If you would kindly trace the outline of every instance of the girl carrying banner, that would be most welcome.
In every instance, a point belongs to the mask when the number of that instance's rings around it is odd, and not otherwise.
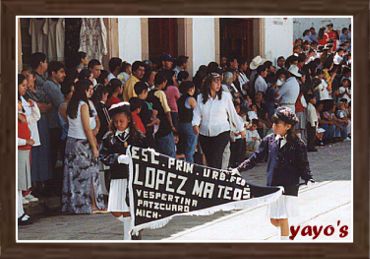
[[[267,156],[268,161],[267,168],[267,186],[284,186],[284,193],[278,200],[269,205],[269,215],[272,224],[280,229],[281,240],[289,240],[289,229],[288,218],[294,216],[298,215],[297,199],[299,186],[299,178],[301,177],[306,183],[310,182],[314,182],[310,169],[308,160],[306,147],[302,140],[298,138],[293,127],[299,121],[294,112],[289,107],[278,107],[272,118],[274,132],[263,139],[257,151],[253,153],[250,157],[243,162],[236,168],[232,169],[232,174],[236,174],[240,175],[240,172],[248,170],[254,167],[257,162],[263,162]]]
[[[111,118],[111,130],[104,136],[100,152],[100,158],[105,165],[110,166],[111,178],[108,202],[108,210],[111,214],[124,224],[124,240],[138,239],[134,235],[132,238],[129,232],[131,228],[131,218],[129,210],[128,184],[129,170],[129,158],[126,154],[127,148],[130,145],[146,148],[144,137],[135,127],[130,110],[129,102],[121,102],[120,103],[112,105],[109,110],[109,114]]]

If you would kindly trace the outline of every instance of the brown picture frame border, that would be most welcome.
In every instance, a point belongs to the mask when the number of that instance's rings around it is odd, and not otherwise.
[[[369,254],[369,138],[369,91],[367,79],[369,74],[368,65],[370,56],[368,50],[368,22],[369,14],[368,1],[358,0],[346,1],[342,0],[330,1],[289,0],[282,2],[271,0],[257,2],[253,1],[217,0],[210,2],[199,0],[182,0],[175,3],[168,1],[128,1],[119,3],[115,0],[96,1],[92,0],[88,2],[80,0],[69,1],[53,0],[3,0],[1,4],[1,58],[2,66],[0,96],[0,163],[1,167],[0,178],[0,232],[0,254],[6,258],[66,258],[125,257],[148,258],[164,258],[168,257],[189,258],[198,257],[207,258],[238,257],[275,258],[279,257],[298,258],[368,258]],[[323,15],[353,15],[354,41],[354,74],[355,100],[354,111],[355,123],[353,128],[354,144],[354,243],[296,243],[292,244],[274,243],[138,243],[123,244],[69,243],[20,244],[15,242],[15,146],[15,112],[16,82],[16,40],[15,33],[16,15],[192,15]]]

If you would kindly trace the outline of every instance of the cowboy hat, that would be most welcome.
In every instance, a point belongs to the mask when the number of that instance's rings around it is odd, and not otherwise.
[[[255,56],[257,57],[254,57],[250,64],[250,69],[254,70],[259,66],[263,64],[266,60],[267,59],[265,59],[260,56]]]
[[[297,77],[301,77],[302,76],[299,72],[299,68],[295,65],[291,65],[288,70],[288,72],[290,72],[292,74]]]

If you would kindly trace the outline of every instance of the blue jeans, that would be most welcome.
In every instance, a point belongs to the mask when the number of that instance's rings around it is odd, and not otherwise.
[[[333,139],[335,137],[335,133],[336,129],[335,130],[335,125],[323,124],[319,126],[324,129],[325,129],[324,136],[324,140],[327,141]]]
[[[197,142],[197,135],[195,135],[193,131],[192,124],[190,123],[179,123],[178,126],[178,131],[180,136],[180,140],[183,144],[186,161],[189,162],[193,163],[194,161],[193,155],[194,157],[194,155]]]
[[[347,125],[339,125],[341,126],[337,126],[336,129],[336,136],[345,139],[348,137],[347,129]]]
[[[174,140],[174,137],[172,132],[171,132],[165,136],[161,137],[156,137],[156,143],[158,152],[169,156],[175,158],[176,156],[176,148]]]

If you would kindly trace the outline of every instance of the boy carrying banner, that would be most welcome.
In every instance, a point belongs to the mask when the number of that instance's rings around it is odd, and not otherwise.
[[[267,170],[267,186],[284,186],[284,193],[278,200],[269,205],[269,215],[272,224],[280,229],[281,240],[289,240],[289,229],[288,218],[294,216],[298,215],[297,199],[299,184],[299,178],[302,178],[306,184],[309,182],[315,182],[312,177],[307,156],[307,150],[305,145],[302,140],[298,138],[294,130],[294,126],[299,120],[293,111],[287,107],[278,107],[272,118],[274,132],[263,139],[257,151],[253,153],[250,157],[243,162],[236,168],[232,169],[232,175],[236,174],[240,175],[240,172],[248,170],[254,167],[257,162],[263,162],[267,156],[268,161]]]
[[[132,240],[129,231],[131,228],[131,216],[129,211],[128,192],[129,162],[129,158],[126,154],[127,148],[129,145],[147,148],[144,137],[136,128],[130,111],[130,105],[126,102],[120,102],[120,103],[112,105],[109,110],[109,114],[112,119],[111,126],[110,124],[111,130],[104,136],[102,146],[100,152],[100,158],[105,165],[110,166],[111,176],[108,204],[108,211],[121,222],[123,222],[124,230],[124,240]],[[132,239],[138,239],[134,235]]]

